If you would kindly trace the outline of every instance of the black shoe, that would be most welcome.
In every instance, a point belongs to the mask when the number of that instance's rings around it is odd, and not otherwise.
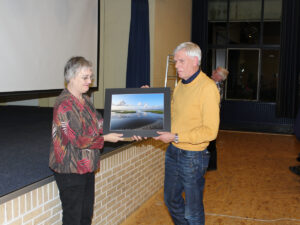
[[[297,161],[299,161],[300,163],[300,155],[298,158],[297,156]]]
[[[300,175],[300,166],[293,166],[289,167],[290,171],[298,175]]]

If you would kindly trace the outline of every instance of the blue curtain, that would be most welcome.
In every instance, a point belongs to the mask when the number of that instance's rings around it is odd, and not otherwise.
[[[126,88],[137,88],[143,85],[150,85],[150,51],[149,28],[149,11],[148,0],[131,0],[131,18],[130,31],[128,51],[127,68],[126,79]]]
[[[296,114],[298,108],[297,103],[297,95],[299,87],[299,82],[298,77],[300,74],[300,0],[286,0],[282,2],[282,12],[281,35],[280,64],[278,83],[277,104],[277,116],[282,117],[287,117],[294,118]]]
[[[198,44],[201,49],[202,53],[201,68],[204,72],[207,72],[207,55],[208,47],[207,49],[208,43],[208,0],[193,0],[192,3],[192,27],[191,38],[192,42]]]

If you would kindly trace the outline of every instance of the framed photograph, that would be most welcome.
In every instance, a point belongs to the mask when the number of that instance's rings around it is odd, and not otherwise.
[[[131,137],[135,135],[143,137],[151,137],[158,136],[157,131],[170,131],[170,88],[117,88],[115,89],[106,89],[105,96],[104,119],[104,125],[103,130],[104,134],[111,133],[122,133],[126,137]]]

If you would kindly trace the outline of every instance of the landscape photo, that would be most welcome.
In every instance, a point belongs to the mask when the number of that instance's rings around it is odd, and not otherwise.
[[[113,94],[111,100],[111,113],[110,130],[158,130],[162,130],[164,127],[163,121],[164,121],[164,93],[145,93],[143,94]]]

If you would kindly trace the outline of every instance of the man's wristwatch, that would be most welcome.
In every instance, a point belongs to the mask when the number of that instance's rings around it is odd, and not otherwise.
[[[178,134],[176,133],[175,135],[174,142],[177,144],[179,140],[178,138]]]

